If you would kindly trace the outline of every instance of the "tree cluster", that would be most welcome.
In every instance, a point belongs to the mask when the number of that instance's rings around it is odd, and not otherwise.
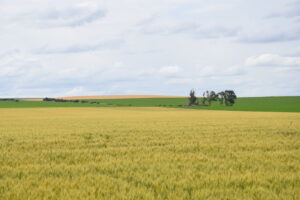
[[[217,93],[214,91],[207,91],[203,93],[202,104],[202,105],[206,105],[206,101],[210,106],[213,101],[219,101],[219,103],[223,105],[225,103],[226,106],[231,106],[235,104],[235,100],[238,98],[233,90],[226,90],[218,93]],[[189,104],[187,105],[191,106],[195,105],[199,105],[198,100],[195,94],[195,91],[193,90],[190,91]]]
[[[86,103],[95,104],[99,104],[99,102],[92,102],[81,100],[67,100],[63,99],[49,98],[47,97],[43,99],[43,101],[47,101],[58,102],[65,102],[80,103]]]
[[[10,98],[1,98],[0,101],[12,101],[19,102],[19,100],[18,99]]]
[[[50,98],[47,97],[43,99],[43,101],[47,101],[60,102],[71,102],[78,103],[81,101],[77,100],[66,100],[62,99]]]
[[[224,90],[226,91],[222,91],[218,93],[217,93],[213,91],[207,91],[203,93],[203,97],[202,102],[204,105],[207,101],[210,106],[213,101],[219,101],[221,105],[225,103],[226,106],[231,106],[235,104],[235,99],[236,101],[237,97],[234,91],[232,90]]]

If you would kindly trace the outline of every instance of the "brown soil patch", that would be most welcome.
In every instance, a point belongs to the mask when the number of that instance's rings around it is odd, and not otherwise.
[[[156,95],[102,95],[100,96],[82,96],[64,97],[57,97],[60,99],[72,100],[79,99],[123,99],[140,98],[184,98],[184,96],[174,96]]]
[[[24,98],[19,100],[23,101],[43,101],[43,99],[41,98]]]

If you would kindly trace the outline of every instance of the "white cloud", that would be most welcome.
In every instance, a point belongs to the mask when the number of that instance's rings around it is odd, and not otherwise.
[[[288,18],[296,18],[300,17],[300,1],[298,0],[294,0],[296,1],[288,2],[281,11],[274,12],[266,16],[266,18],[277,18],[281,17]]]
[[[109,40],[101,42],[95,42],[95,41],[91,44],[74,44],[70,46],[61,47],[55,48],[42,47],[34,50],[35,53],[40,54],[60,54],[77,53],[93,51],[110,49],[117,48],[123,45],[124,41],[119,39],[120,40]]]
[[[210,66],[206,66],[200,69],[199,73],[198,73],[200,77],[213,77],[235,76],[240,75],[246,72],[243,65],[240,66],[222,67]]]
[[[83,87],[79,86],[79,87],[72,88],[71,90],[67,91],[65,95],[68,96],[76,96],[81,95],[87,92],[87,89]]]
[[[300,40],[300,29],[298,28],[290,30],[281,30],[274,32],[268,31],[270,30],[264,31],[260,31],[252,33],[241,33],[238,40],[242,42],[251,43],[266,43],[283,42]]]
[[[167,75],[172,74],[176,74],[180,72],[181,70],[181,68],[177,66],[163,66],[165,67],[161,67],[158,72],[162,74],[166,74]]]
[[[176,84],[184,84],[189,83],[189,84],[194,82],[196,80],[189,78],[172,78],[166,82],[168,83],[166,84],[171,84],[169,85]]]
[[[167,22],[155,21],[155,22],[142,26],[142,32],[146,34],[168,35],[177,34],[185,35],[188,37],[192,37],[196,39],[205,39],[224,38],[228,38],[236,36],[238,33],[239,29],[235,27],[225,27],[221,25],[214,26],[206,26],[208,25],[186,22],[179,23],[177,22],[173,24],[171,23],[173,22]]]
[[[22,52],[18,50],[13,50],[3,54],[0,58],[0,67],[1,65],[0,76],[1,78],[5,78],[12,77],[10,78],[26,75],[24,74],[30,73],[31,69],[39,64],[38,60],[35,56]]]
[[[81,2],[77,0],[71,1],[67,0],[61,1],[58,3],[51,1],[46,0],[42,2],[31,0],[31,2],[25,2],[21,1],[12,3],[4,2],[0,11],[2,11],[4,16],[4,20],[10,21],[11,25],[24,26],[30,27],[31,26],[37,26],[45,28],[60,26],[65,26],[74,27],[84,25],[105,17],[107,13],[101,1],[91,1]],[[18,4],[19,6],[13,5]]]
[[[274,54],[265,54],[257,56],[247,58],[246,63],[244,63],[248,66],[269,66],[288,67],[300,67],[300,57],[287,57]]]

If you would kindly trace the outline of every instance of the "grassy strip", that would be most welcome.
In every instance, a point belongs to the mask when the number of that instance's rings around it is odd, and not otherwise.
[[[23,108],[46,107],[125,107],[166,107],[180,107],[188,103],[186,98],[145,98],[143,99],[109,99],[89,100],[100,102],[100,104],[71,103],[49,102],[32,102],[28,101],[24,102],[15,102],[11,101],[5,102],[0,102],[0,108]],[[217,102],[213,102],[212,106],[206,107],[194,107],[190,109],[221,110],[244,111],[257,111],[280,112],[300,112],[300,96],[292,96],[290,97],[263,97],[241,98],[237,98],[237,103],[233,106],[228,107],[228,106],[221,105]]]

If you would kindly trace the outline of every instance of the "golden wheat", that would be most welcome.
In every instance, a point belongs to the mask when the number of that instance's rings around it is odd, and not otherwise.
[[[36,108],[34,109],[0,109],[0,199],[22,200],[27,199],[132,199],[158,200],[207,199],[259,199],[268,200],[285,199],[299,199],[300,189],[300,113],[274,113],[189,110],[179,109],[141,108]]]

